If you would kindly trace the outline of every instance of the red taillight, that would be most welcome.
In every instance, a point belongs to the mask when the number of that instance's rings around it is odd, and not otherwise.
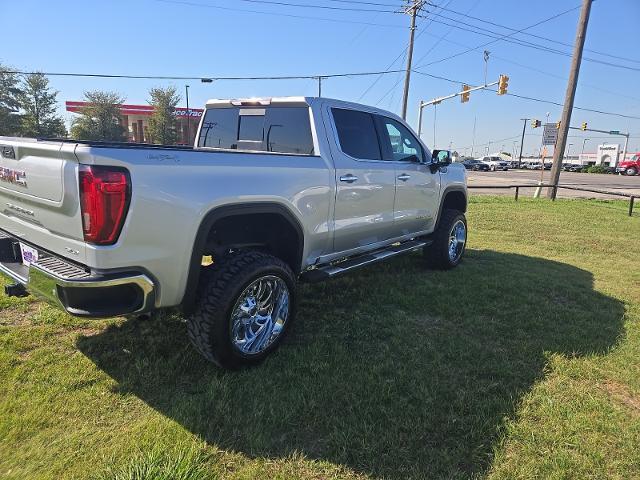
[[[116,243],[127,213],[130,197],[130,180],[128,172],[124,169],[114,167],[92,166],[81,166],[79,172],[80,201],[84,236],[85,242],[102,245],[107,245]]]

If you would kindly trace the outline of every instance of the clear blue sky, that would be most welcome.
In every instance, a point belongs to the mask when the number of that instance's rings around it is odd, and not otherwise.
[[[0,0],[0,15],[3,19],[1,63],[23,70],[154,75],[213,76],[304,75],[396,69],[404,66],[403,51],[407,45],[409,17],[398,13],[321,9],[254,3],[244,0],[156,0],[68,1]],[[438,106],[434,145],[462,150],[472,144],[474,117],[476,121],[476,154],[491,140],[491,151],[503,147],[510,152],[522,129],[521,117],[559,119],[561,108],[480,91],[463,105],[456,98]],[[471,19],[464,19],[449,11],[427,8],[418,24],[413,66],[423,71],[477,85],[484,80],[483,48],[433,65],[423,65],[493,40],[489,37],[447,26],[440,22],[467,26],[442,18],[430,17],[429,10],[506,35],[509,31]],[[508,73],[510,92],[562,102],[571,58],[500,41],[490,45],[489,80]],[[593,4],[585,48],[639,61],[632,62],[585,51],[585,56],[640,69],[640,0],[597,0]],[[575,105],[640,117],[640,72],[583,61]],[[431,0],[439,6],[520,29],[580,4],[580,0]],[[209,98],[291,95],[316,95],[317,83],[311,80],[284,81],[221,81],[210,84],[190,83],[190,106],[200,106]],[[147,103],[149,87],[174,84],[184,93],[184,81],[117,80],[50,77],[63,110],[64,100],[80,100],[84,90],[107,89],[121,93],[131,103]],[[630,150],[640,150],[640,121],[574,110],[572,125],[587,121],[592,128],[631,131]],[[388,74],[381,78],[359,101],[400,112],[402,74]],[[455,92],[459,85],[413,74],[408,119],[415,126],[418,101]],[[322,95],[357,101],[377,76],[324,80]],[[580,9],[526,31],[572,45]],[[394,10],[390,7],[338,0],[276,0],[281,2],[344,8]],[[572,133],[572,154],[582,149],[582,137],[590,138],[585,151],[593,151],[598,143],[615,139]],[[433,146],[433,108],[426,109],[422,137]],[[533,152],[539,147],[541,130],[528,129],[524,152]],[[569,52],[572,48],[517,34],[513,37]],[[399,5],[402,0],[368,0],[373,3]]]

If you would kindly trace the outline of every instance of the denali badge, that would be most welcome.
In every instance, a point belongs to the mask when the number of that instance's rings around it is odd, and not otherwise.
[[[11,203],[6,203],[6,204],[8,208],[25,215],[31,216],[35,216],[35,213],[31,210],[25,209]]]
[[[13,170],[8,168],[0,167],[0,182],[8,183],[21,186],[27,188],[26,175],[26,171],[21,171]]]

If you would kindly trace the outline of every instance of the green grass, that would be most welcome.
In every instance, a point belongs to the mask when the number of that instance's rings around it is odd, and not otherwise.
[[[578,200],[550,202],[473,196],[468,213],[470,230],[469,249],[462,266],[451,272],[426,272],[415,254],[323,284],[303,286],[297,325],[281,349],[260,367],[228,374],[204,362],[189,346],[182,321],[176,313],[145,321],[88,321],[71,318],[31,299],[0,299],[0,479],[178,479],[483,478],[640,478],[640,220],[626,216],[626,203]]]

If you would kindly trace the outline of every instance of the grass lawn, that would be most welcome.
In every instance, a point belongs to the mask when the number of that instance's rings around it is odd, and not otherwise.
[[[89,321],[72,318],[32,299],[0,299],[0,479],[201,479],[458,478],[640,478],[640,219],[626,217],[627,203],[579,200],[539,201],[473,196],[468,213],[470,232],[467,255],[460,267],[450,272],[426,272],[418,255],[411,255],[322,284],[303,286],[297,325],[281,349],[260,367],[228,374],[204,362],[188,345],[184,323],[177,314],[166,314],[157,319]]]

